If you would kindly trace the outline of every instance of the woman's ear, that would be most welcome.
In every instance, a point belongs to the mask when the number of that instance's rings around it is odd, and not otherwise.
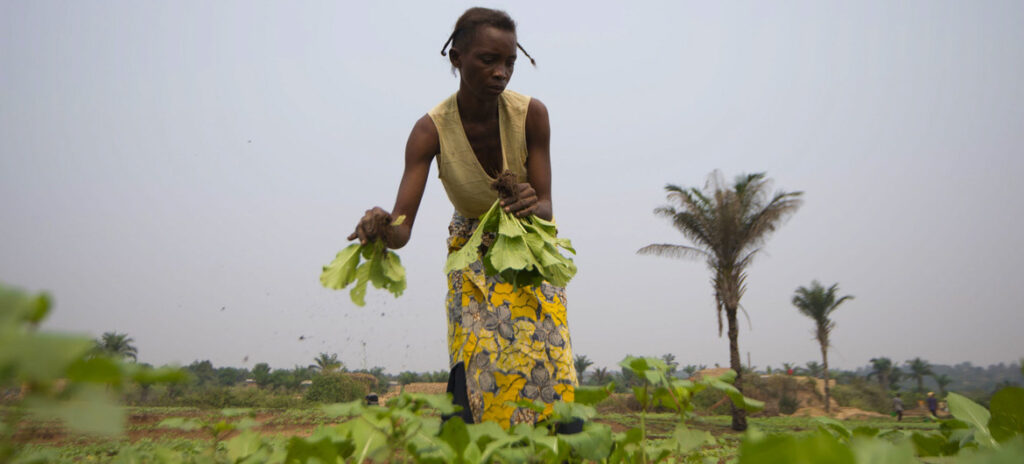
[[[448,56],[453,68],[461,68],[461,54],[458,49],[454,48],[449,49]]]

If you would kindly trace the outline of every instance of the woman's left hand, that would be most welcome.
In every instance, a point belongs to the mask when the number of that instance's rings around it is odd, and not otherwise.
[[[518,217],[526,217],[536,212],[539,202],[536,192],[530,184],[525,182],[516,184],[516,201],[513,202],[509,199],[501,198],[501,205],[506,212],[513,214]]]

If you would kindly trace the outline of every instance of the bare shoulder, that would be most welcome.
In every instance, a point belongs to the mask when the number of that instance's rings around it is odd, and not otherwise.
[[[545,104],[536,98],[531,98],[528,107],[526,120],[529,125],[531,120],[538,121],[548,121],[548,110]]]
[[[416,157],[424,157],[431,158],[440,151],[439,137],[436,126],[428,114],[425,114],[415,123],[408,140],[407,147],[407,155],[412,155]]]
[[[528,108],[525,122],[526,134],[528,141],[535,140],[546,140],[550,135],[550,125],[547,107],[539,99],[531,98]]]

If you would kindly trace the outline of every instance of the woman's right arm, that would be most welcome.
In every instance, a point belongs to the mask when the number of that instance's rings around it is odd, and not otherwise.
[[[394,207],[390,213],[379,207],[375,207],[367,211],[356,227],[355,231],[347,238],[350,240],[359,239],[362,244],[379,237],[383,238],[388,248],[396,249],[402,247],[409,241],[412,229],[425,187],[433,157],[440,151],[439,137],[435,126],[429,115],[425,115],[415,123],[407,143],[405,157],[405,166]],[[373,225],[383,216],[389,224],[402,215],[406,216],[400,225],[387,227],[378,231]]]

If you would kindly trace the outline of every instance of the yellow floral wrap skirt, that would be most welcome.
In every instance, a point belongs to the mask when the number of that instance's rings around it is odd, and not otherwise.
[[[462,361],[465,369],[468,400],[474,422],[495,421],[506,429],[518,423],[533,423],[550,415],[553,403],[559,400],[572,401],[577,380],[566,316],[566,300],[564,288],[544,283],[537,287],[523,287],[515,289],[498,276],[486,276],[479,259],[467,268],[449,273],[447,299],[448,343],[451,369]],[[477,219],[467,219],[456,212],[449,228],[448,253],[459,250],[478,225]],[[515,403],[521,400],[529,400],[546,404],[544,411],[539,414],[530,409],[518,407]],[[483,242],[488,247],[495,237],[485,235]]]

